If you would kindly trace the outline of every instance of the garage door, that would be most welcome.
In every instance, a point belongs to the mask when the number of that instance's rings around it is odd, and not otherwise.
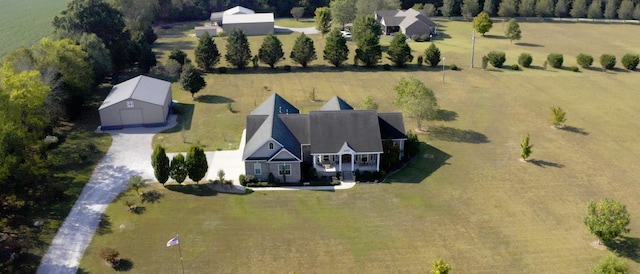
[[[123,109],[125,110],[120,110],[122,125],[142,125],[144,120],[143,119],[142,109]]]

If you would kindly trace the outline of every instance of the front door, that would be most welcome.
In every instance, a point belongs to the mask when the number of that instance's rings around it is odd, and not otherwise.
[[[343,164],[348,163],[350,164],[351,163],[351,159],[352,155],[350,154],[345,154],[341,155],[342,159],[341,160]]]

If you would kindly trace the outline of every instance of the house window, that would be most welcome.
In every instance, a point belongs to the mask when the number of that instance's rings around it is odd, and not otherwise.
[[[323,158],[322,157],[323,162],[329,162],[329,155],[324,155],[322,156]]]
[[[274,149],[274,145],[271,141],[268,145],[269,150],[273,150]]]
[[[361,162],[366,163],[368,160],[368,155],[362,155],[361,158]]]
[[[279,167],[279,175],[290,175],[291,173],[291,165],[289,164],[280,164]]]
[[[259,163],[254,163],[254,175],[261,175],[262,171],[261,164]]]

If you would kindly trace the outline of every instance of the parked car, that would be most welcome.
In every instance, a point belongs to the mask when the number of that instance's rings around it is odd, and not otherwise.
[[[351,39],[351,33],[347,31],[341,31],[342,36],[347,39]]]

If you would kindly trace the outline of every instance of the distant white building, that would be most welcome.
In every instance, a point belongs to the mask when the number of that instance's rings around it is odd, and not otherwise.
[[[274,17],[273,13],[256,13],[252,10],[241,6],[237,6],[226,10],[218,12],[213,12],[210,17],[210,24],[203,27],[197,27],[195,28],[197,38],[206,32],[215,37],[221,29],[228,33],[235,29],[242,29],[246,35],[265,35],[274,31]]]

